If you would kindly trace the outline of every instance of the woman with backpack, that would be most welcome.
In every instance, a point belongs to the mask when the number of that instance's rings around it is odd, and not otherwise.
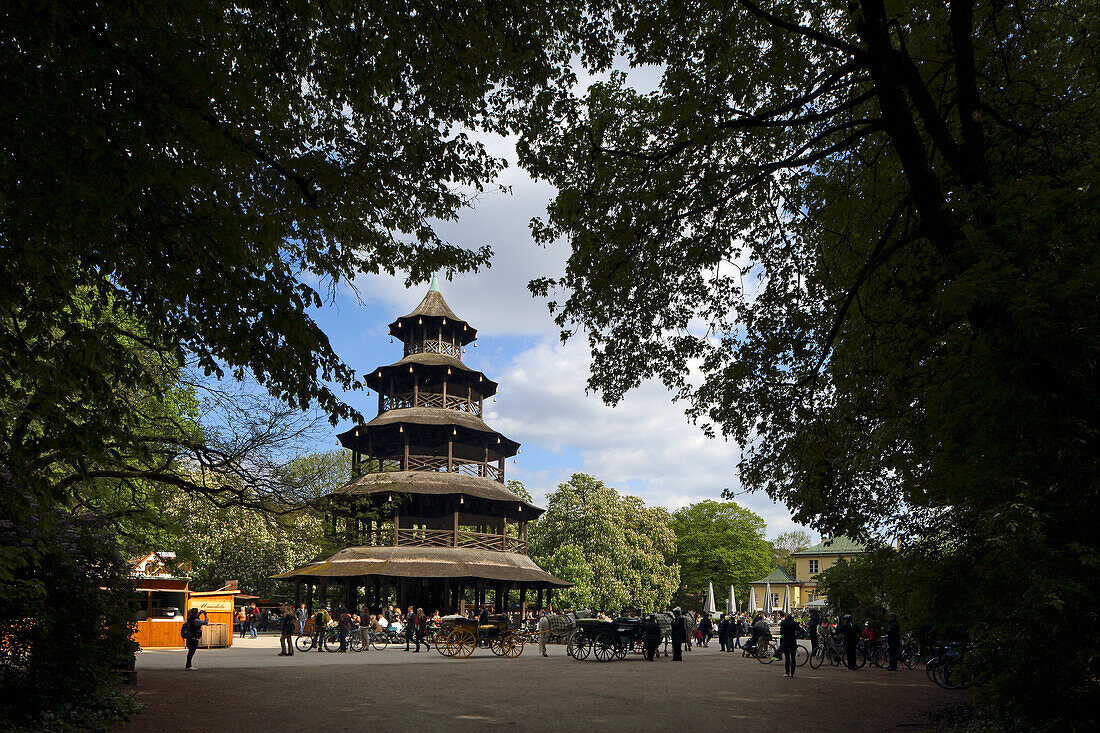
[[[186,665],[185,669],[192,671],[196,669],[191,663],[201,637],[201,627],[208,624],[206,611],[195,608],[191,608],[188,613],[188,616],[181,629],[181,636],[184,638],[188,652],[186,660]],[[202,619],[199,618],[201,613]]]

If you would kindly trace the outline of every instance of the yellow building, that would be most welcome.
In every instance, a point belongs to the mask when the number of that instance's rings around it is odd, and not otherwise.
[[[863,553],[865,548],[844,536],[838,536],[801,551],[792,553],[795,564],[795,571],[793,576],[779,565],[765,577],[750,583],[751,594],[746,608],[750,611],[783,611],[785,599],[789,599],[789,607],[792,611],[804,608],[810,603],[824,601],[825,597],[817,592],[817,576],[839,560]],[[747,607],[755,601],[755,608]]]
[[[817,593],[817,575],[835,564],[838,560],[852,557],[865,552],[865,547],[842,535],[830,539],[825,539],[820,543],[804,550],[792,553],[795,564],[795,579],[798,584],[801,603],[796,607],[800,608],[811,602],[825,600],[825,596]]]

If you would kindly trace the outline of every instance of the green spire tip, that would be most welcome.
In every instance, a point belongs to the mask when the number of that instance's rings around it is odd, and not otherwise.
[[[439,288],[436,274],[433,274],[429,291],[439,292]]]

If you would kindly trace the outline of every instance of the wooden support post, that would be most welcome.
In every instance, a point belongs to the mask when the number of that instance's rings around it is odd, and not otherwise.
[[[447,471],[449,472],[453,471],[453,436],[448,438],[447,447]]]
[[[541,587],[537,589],[537,603],[540,613],[545,607],[543,604],[543,590]]]
[[[456,507],[454,512],[453,529],[453,547],[459,547],[459,513]]]
[[[409,465],[409,438],[408,433],[404,433],[403,450],[403,459],[402,470],[406,471],[410,470]]]
[[[521,620],[526,618],[526,597],[527,589],[526,585],[522,585],[520,589],[520,597],[519,601],[520,605],[520,618]]]
[[[394,525],[394,539],[393,546],[395,547],[399,546],[399,512],[395,509],[393,521]]]
[[[445,409],[447,406],[448,380],[444,377],[442,388],[442,405]]]
[[[502,517],[501,526],[501,552],[507,552],[507,521],[506,517]]]
[[[498,468],[499,474],[497,480],[504,484],[505,464],[505,458],[501,457],[498,462]]]

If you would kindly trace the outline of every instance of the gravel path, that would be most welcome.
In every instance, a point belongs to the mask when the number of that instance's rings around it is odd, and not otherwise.
[[[795,679],[782,678],[782,664],[763,665],[738,653],[721,654],[715,645],[687,653],[682,664],[663,659],[651,664],[635,655],[607,664],[569,660],[561,646],[552,646],[550,658],[539,658],[536,646],[528,646],[521,658],[512,660],[479,654],[466,660],[445,659],[436,653],[405,654],[402,647],[356,654],[300,653],[291,658],[279,658],[276,639],[237,641],[232,649],[198,651],[195,660],[198,671],[182,671],[183,654],[179,651],[139,652],[137,694],[148,707],[121,731],[215,731],[278,728],[297,731],[430,730],[460,731],[493,728],[566,731],[610,726],[631,731],[785,731],[872,731],[925,729],[931,712],[962,699],[929,683],[922,670],[892,672],[867,668],[850,673],[836,668],[799,668]]]

